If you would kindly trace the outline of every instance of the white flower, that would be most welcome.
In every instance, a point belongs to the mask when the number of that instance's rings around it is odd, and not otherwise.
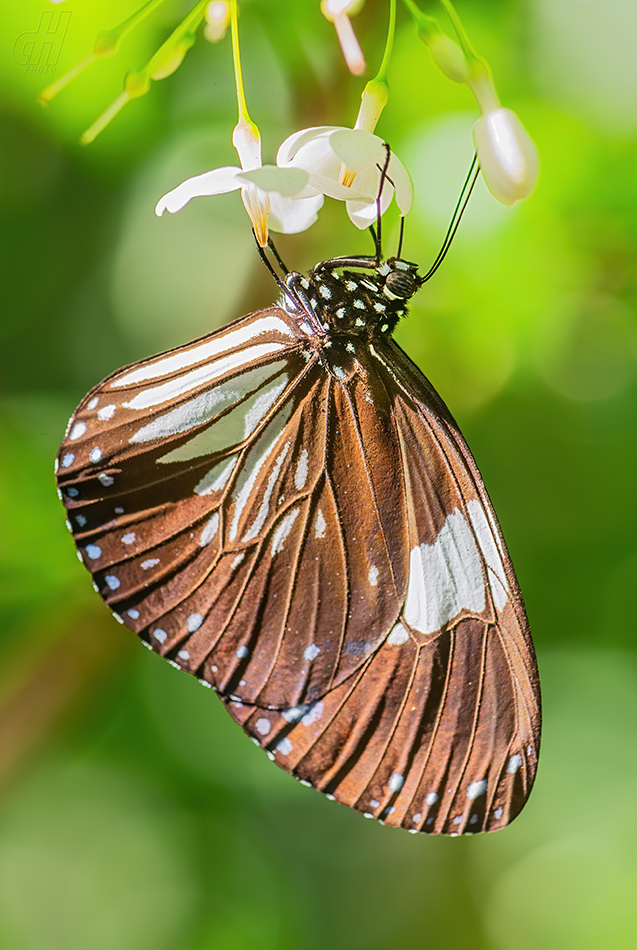
[[[516,114],[512,111],[501,106],[491,77],[485,70],[480,70],[468,82],[482,112],[473,130],[474,141],[482,174],[489,189],[496,198],[508,205],[529,196],[535,185],[539,171],[539,158],[537,148]]]
[[[375,222],[377,215],[376,205],[382,172],[387,158],[386,146],[381,138],[365,130],[334,127],[318,127],[303,130],[292,135],[283,142],[277,154],[277,166],[287,170],[297,169],[309,172],[308,187],[323,195],[345,201],[350,220],[360,229],[366,228]],[[381,200],[381,213],[385,212],[395,193],[401,216],[407,215],[413,203],[413,186],[408,172],[400,160],[391,152]]]
[[[474,127],[473,135],[481,169],[487,185],[496,198],[508,205],[529,196],[537,180],[539,169],[539,159],[537,149],[517,115],[511,110],[501,107],[482,115]]]
[[[284,169],[273,166],[262,166],[260,138],[255,126],[240,122],[233,132],[233,143],[239,155],[241,166],[223,166],[186,180],[159,200],[155,209],[157,215],[161,216],[165,210],[176,214],[194,197],[221,194],[239,190],[259,244],[263,247],[268,243],[268,229],[285,233],[296,233],[310,227],[317,219],[317,213],[323,203],[323,195],[314,188],[307,188],[309,174],[297,168]],[[265,174],[258,185],[247,176],[256,170]]]

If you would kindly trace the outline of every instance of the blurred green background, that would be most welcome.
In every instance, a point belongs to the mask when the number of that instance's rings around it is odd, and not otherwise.
[[[633,0],[469,0],[457,4],[476,47],[490,60],[503,102],[518,112],[540,148],[543,174],[532,200],[510,210],[498,204],[480,183],[445,266],[417,297],[398,338],[443,395],[471,444],[498,511],[527,601],[544,687],[544,742],[536,787],[522,816],[505,832],[468,839],[427,839],[371,823],[291,780],[250,743],[209,692],[147,652],[109,616],[78,563],[54,488],[53,459],[68,417],[83,393],[106,374],[129,362],[193,338],[275,298],[274,286],[258,260],[238,194],[197,200],[176,217],[153,215],[156,199],[184,178],[236,160],[229,138],[235,119],[229,43],[198,42],[176,74],[130,105],[89,149],[77,146],[79,135],[120,91],[124,72],[144,64],[189,4],[169,1],[126,41],[118,58],[98,63],[43,110],[34,101],[49,78],[30,70],[21,53],[44,13],[71,12],[55,75],[61,75],[89,52],[98,29],[114,26],[135,9],[135,0],[72,0],[58,7],[41,0],[2,1],[0,76],[2,243],[1,403],[0,948],[10,950],[416,950],[633,950],[637,943],[637,649],[633,608],[636,589],[637,247],[637,6]],[[353,123],[364,81],[347,75],[332,28],[315,2],[244,0],[241,27],[247,96],[270,162],[282,138],[304,125]],[[444,80],[400,9],[389,104],[378,127],[413,174],[418,199],[408,221],[404,254],[426,266],[434,258],[470,161],[474,103],[467,89]],[[368,236],[351,226],[340,203],[332,202],[312,231],[278,242],[289,267],[301,270],[328,256],[370,250]],[[381,59],[386,3],[370,0],[354,22],[372,70]],[[396,238],[395,217],[385,230],[388,248]]]

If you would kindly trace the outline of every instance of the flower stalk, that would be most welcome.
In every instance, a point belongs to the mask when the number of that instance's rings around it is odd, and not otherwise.
[[[64,88],[90,65],[99,59],[115,56],[118,52],[123,39],[129,33],[160,6],[166,0],[151,0],[117,26],[109,30],[100,31],[95,41],[93,52],[69,71],[42,91],[38,98],[39,104],[45,106]]]

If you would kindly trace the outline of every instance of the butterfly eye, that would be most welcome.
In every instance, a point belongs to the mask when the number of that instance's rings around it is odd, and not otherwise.
[[[415,279],[411,273],[404,271],[391,271],[387,276],[385,283],[385,287],[393,296],[401,298],[409,298],[414,295],[417,289]]]

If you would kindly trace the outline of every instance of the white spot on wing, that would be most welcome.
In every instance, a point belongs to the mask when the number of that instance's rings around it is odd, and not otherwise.
[[[152,635],[158,642],[163,643],[167,638],[167,633],[162,629],[158,628],[152,632]]]
[[[475,781],[470,784],[467,791],[467,798],[471,800],[475,799],[484,794],[487,789],[487,784],[486,780],[478,780],[480,781]]]
[[[507,772],[513,774],[517,772],[522,762],[522,757],[518,754],[514,754],[510,759],[507,768]]]
[[[315,525],[315,538],[323,538],[325,534],[326,526],[326,522],[321,509],[319,508],[317,512],[316,520]]]
[[[145,560],[141,563],[141,567],[143,570],[147,570],[155,566],[160,563],[160,559],[156,558],[152,558]]]
[[[122,536],[121,541],[122,543],[127,545],[131,544],[135,541],[136,537],[135,532],[131,532]]]
[[[272,540],[271,555],[274,556],[282,550],[285,539],[287,538],[299,513],[299,509],[295,508],[288,513],[282,520],[274,532]]]
[[[107,585],[111,590],[117,590],[120,586],[120,580],[116,576],[112,575],[105,575],[104,580]]]
[[[391,646],[396,645],[401,645],[409,640],[409,633],[402,623],[398,622],[394,627],[390,633],[387,640],[387,644]]]
[[[293,747],[292,743],[289,738],[286,737],[279,742],[276,747],[277,751],[286,756],[292,751]]]
[[[308,727],[312,725],[320,719],[324,710],[324,702],[319,701],[301,718],[301,723],[304,727]]]
[[[426,804],[430,806],[434,805],[438,801],[439,795],[435,792],[431,792],[427,794],[425,800]]]
[[[233,560],[230,565],[231,570],[233,570],[244,560],[245,556],[245,552],[240,552]]]
[[[127,611],[127,615],[132,619],[138,619],[140,615],[140,613],[137,609],[133,608],[132,608]]]
[[[116,408],[116,404],[110,404],[99,409],[97,415],[98,419],[102,421],[108,420],[112,417],[114,413]]]
[[[77,422],[71,431],[69,438],[73,441],[78,439],[85,433],[87,428],[85,422]]]
[[[486,603],[482,564],[471,530],[458,508],[447,518],[434,544],[422,544],[413,548],[410,557],[410,573],[404,615],[409,625],[424,634],[432,633],[440,629],[463,609],[478,612],[484,610]]]
[[[248,649],[245,645],[241,645],[235,652],[237,657],[240,658],[245,658],[248,654]]]
[[[87,405],[87,409],[91,410],[95,408],[97,406],[98,402],[98,397],[95,397],[91,399]]]
[[[320,648],[314,644],[312,644],[306,648],[304,652],[304,658],[310,662],[314,660],[318,656],[320,652]]]
[[[73,462],[75,457],[73,453],[66,453],[63,457],[60,465],[64,468],[69,467]]]
[[[259,718],[256,722],[255,726],[258,733],[264,736],[270,732],[271,728],[271,723],[268,719],[264,718]]]
[[[102,553],[101,548],[97,545],[90,544],[86,546],[85,550],[87,555],[91,560],[95,560],[99,558]]]
[[[186,660],[190,659],[190,655],[189,651],[185,650],[179,650],[177,656],[181,659]]]
[[[378,580],[379,572],[378,568],[374,565],[372,565],[369,570],[368,575],[368,580],[370,585],[374,587],[377,586]]]
[[[199,613],[192,613],[187,619],[187,628],[188,632],[192,633],[199,629],[203,622],[203,616]]]
[[[220,518],[218,511],[215,511],[203,529],[201,535],[198,546],[203,547],[209,544],[216,535],[218,531]]]
[[[309,454],[307,449],[303,449],[299,457],[295,473],[295,485],[298,491],[302,490],[306,482],[308,473],[308,462]]]
[[[388,787],[391,792],[397,792],[401,790],[404,784],[404,776],[399,773],[394,773],[389,780]]]
[[[114,479],[106,473],[103,472],[98,474],[98,481],[105,487],[109,487],[114,484]]]

